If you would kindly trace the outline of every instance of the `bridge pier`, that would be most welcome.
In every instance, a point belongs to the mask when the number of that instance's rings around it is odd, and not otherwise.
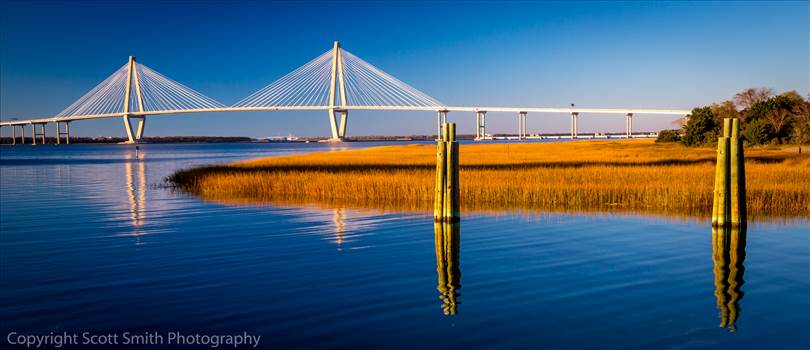
[[[628,113],[626,116],[626,135],[628,139],[631,138],[632,138],[632,119],[633,115],[632,113]]]
[[[345,140],[346,136],[346,132],[348,115],[348,110],[341,110],[339,111],[338,111],[340,115],[339,132],[339,138],[341,141]]]
[[[32,138],[32,145],[37,145],[37,141],[36,139],[38,136],[41,137],[41,144],[46,144],[46,138],[45,123],[40,123],[40,131],[41,132],[37,133],[36,128],[37,124],[31,124]]]
[[[65,122],[65,132],[64,134],[66,138],[66,144],[69,144],[70,142],[70,127],[69,129],[70,122]]]
[[[123,105],[123,119],[128,140],[125,143],[131,144],[139,142],[142,137],[145,125],[145,115],[135,116],[130,116],[130,100],[134,97],[137,104],[138,112],[144,112],[144,103],[136,60],[134,56],[130,56],[128,62],[127,75]],[[138,126],[134,134],[130,119],[138,119]],[[132,96],[132,87],[134,81],[135,96]]]
[[[578,118],[578,112],[572,112],[571,115],[571,139],[576,139],[578,136],[578,124],[577,126]]]
[[[335,116],[335,110],[331,108],[328,112],[330,124],[331,136],[331,140],[335,141],[339,141],[338,125],[337,124]]]
[[[476,136],[475,140],[482,140],[486,138],[486,111],[476,111]]]
[[[136,137],[136,140],[140,141],[142,138],[145,127],[146,116],[141,116],[138,121],[138,125],[135,137]]]
[[[25,135],[24,137],[25,131],[25,126],[23,125],[19,125],[20,129],[20,140],[21,144],[25,145]]]
[[[145,116],[133,117],[124,114],[123,118],[125,129],[128,139],[125,143],[132,144],[137,143],[141,140],[145,126]],[[134,133],[131,123],[131,119],[138,119],[138,125]]]
[[[525,140],[527,135],[526,134],[526,124],[527,112],[523,112],[521,111],[518,115],[518,139],[521,140]]]
[[[345,140],[346,131],[347,125],[348,114],[348,110],[344,110],[334,108],[329,110],[329,115],[331,131],[332,136],[331,140],[336,142]],[[336,118],[338,114],[340,118],[339,123]]]
[[[16,145],[16,126],[12,125],[11,127],[12,131],[12,145]]]
[[[345,138],[346,127],[348,114],[348,110],[340,108],[347,106],[347,99],[344,75],[342,51],[339,42],[335,40],[332,51],[332,61],[331,78],[329,88],[329,114],[332,137],[331,141],[343,141]],[[339,124],[335,121],[336,113],[340,113],[340,120]],[[338,93],[340,98],[339,105],[337,103]]]
[[[65,135],[65,143],[69,145],[69,122],[55,122],[56,126],[56,141],[57,145],[61,143],[61,137]],[[65,126],[65,131],[63,132],[60,126],[60,124],[64,124]]]

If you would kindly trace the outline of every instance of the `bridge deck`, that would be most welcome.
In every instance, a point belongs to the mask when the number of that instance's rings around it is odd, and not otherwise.
[[[231,107],[200,109],[192,109],[133,112],[126,113],[126,115],[134,117],[143,116],[176,114],[249,111],[294,111],[339,109],[340,110],[374,110],[383,111],[387,110],[406,111],[434,111],[463,112],[512,112],[517,113],[521,112],[534,113],[568,113],[617,114],[624,115],[631,114],[674,115],[683,116],[690,114],[691,110],[663,109],[608,108],[576,108],[534,107],[494,107],[490,106],[472,107],[453,106],[441,107],[388,106],[349,106],[341,107],[319,106],[280,106],[278,107]],[[0,122],[0,126],[24,125],[57,122],[65,122],[79,120],[122,117],[123,113],[106,113],[108,114],[83,115],[64,117],[51,117],[21,120],[4,121]]]

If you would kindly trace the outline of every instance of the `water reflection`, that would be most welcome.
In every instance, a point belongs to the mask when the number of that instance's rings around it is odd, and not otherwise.
[[[346,230],[346,211],[343,207],[338,209],[333,209],[333,216],[332,221],[334,225],[334,241],[338,246],[340,251],[342,245],[344,241],[344,237]]]
[[[442,309],[445,315],[455,315],[457,312],[458,299],[461,286],[460,282],[461,274],[459,261],[460,249],[460,227],[459,223],[434,223],[435,243],[437,266],[438,284],[437,288],[440,293],[440,298],[442,301]]]
[[[368,245],[357,245],[363,244],[361,239],[366,236],[374,235],[377,227],[389,221],[397,221],[412,218],[420,218],[424,216],[398,214],[394,215],[379,210],[361,209],[352,209],[339,206],[333,207],[311,206],[291,206],[284,204],[267,203],[258,206],[266,206],[290,215],[290,219],[294,222],[305,223],[309,225],[316,223],[309,232],[321,236],[327,241],[336,245],[339,252],[345,248],[354,249],[368,248]],[[256,206],[255,202],[239,205]],[[235,204],[232,202],[222,202],[226,204]]]
[[[745,228],[721,228],[713,228],[712,232],[715,285],[715,294],[717,301],[717,306],[721,317],[720,327],[725,328],[732,332],[737,330],[736,323],[740,315],[740,308],[739,303],[744,294],[741,289],[744,283],[743,275],[745,270],[744,265],[746,241],[746,233]]]
[[[146,218],[146,195],[147,187],[145,162],[125,162],[125,178],[126,184],[125,188],[127,192],[131,222],[133,227],[133,231],[132,235],[137,236],[141,236],[141,229]]]

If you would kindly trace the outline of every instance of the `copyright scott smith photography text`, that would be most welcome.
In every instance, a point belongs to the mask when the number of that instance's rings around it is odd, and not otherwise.
[[[195,334],[172,331],[170,332],[138,332],[104,333],[84,332],[74,333],[68,332],[41,334],[26,334],[15,332],[8,333],[5,339],[7,344],[18,347],[33,348],[59,348],[76,345],[90,346],[95,345],[105,348],[118,345],[169,345],[182,346],[186,345],[198,347],[205,346],[212,348],[257,348],[261,339],[261,335],[251,335],[246,332],[239,334]]]

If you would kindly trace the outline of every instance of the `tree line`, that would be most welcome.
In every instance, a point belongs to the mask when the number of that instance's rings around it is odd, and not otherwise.
[[[739,118],[741,123],[741,135],[747,145],[789,144],[810,144],[810,94],[805,99],[795,91],[789,91],[775,96],[771,88],[762,88],[749,88],[735,95],[733,99],[703,107],[697,107],[692,110],[679,130],[662,130],[659,134],[658,142],[681,142],[688,146],[702,146],[715,144],[722,133],[723,118]]]

